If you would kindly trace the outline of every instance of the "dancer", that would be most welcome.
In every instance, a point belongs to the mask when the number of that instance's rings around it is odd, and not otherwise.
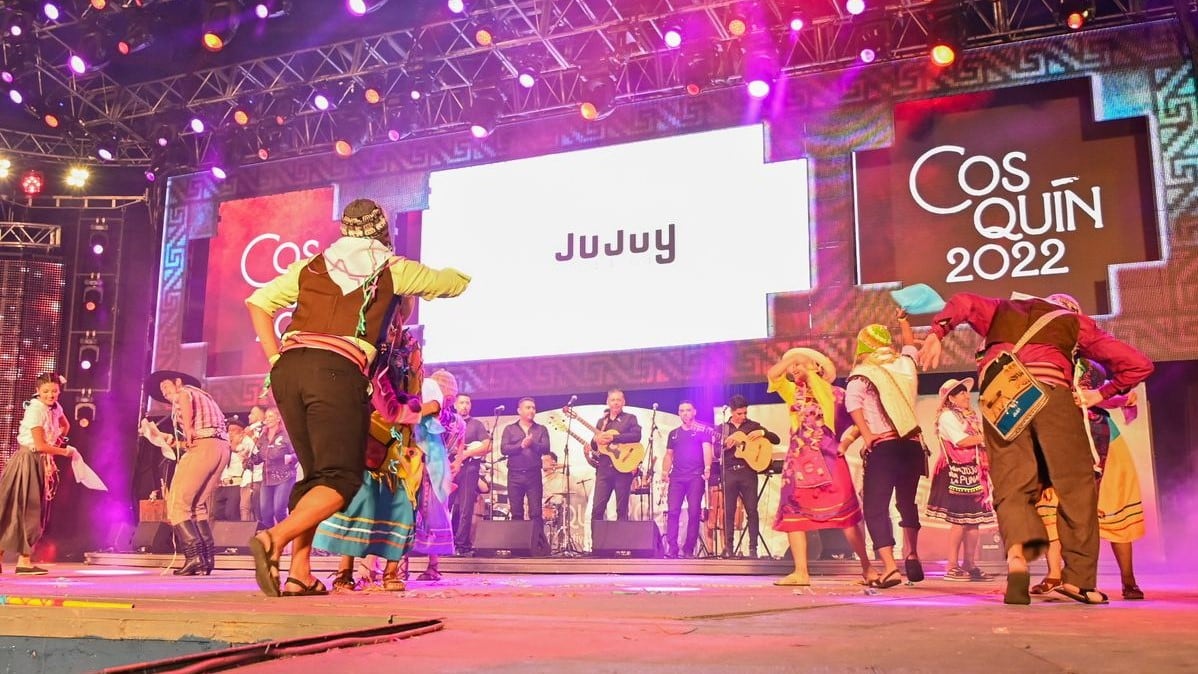
[[[994,578],[976,566],[975,558],[980,536],[979,525],[995,522],[995,517],[990,498],[989,476],[980,416],[972,409],[969,393],[975,383],[971,377],[963,380],[949,379],[939,389],[940,404],[936,416],[936,432],[942,450],[933,475],[926,513],[930,517],[943,520],[950,524],[948,569],[943,578],[950,581],[986,581]]]
[[[0,562],[5,550],[16,550],[18,555],[16,575],[46,575],[48,571],[32,563],[33,550],[43,534],[48,518],[50,501],[52,497],[51,479],[58,472],[53,460],[54,456],[72,457],[77,453],[76,449],[63,443],[71,426],[58,400],[66,380],[56,373],[44,373],[37,378],[36,396],[27,402],[17,437],[19,448],[7,461],[0,479]]]
[[[844,408],[845,391],[832,385],[836,377],[835,367],[828,357],[813,349],[801,347],[788,350],[768,371],[769,391],[777,393],[788,406],[790,413],[789,445],[783,468],[779,506],[774,524],[774,529],[787,534],[795,571],[774,583],[785,586],[805,586],[810,584],[807,562],[806,532],[823,529],[841,528],[859,559],[864,584],[876,585],[880,576],[872,568],[860,526],[862,514],[844,454],[849,442],[837,442],[836,430],[851,425]]]
[[[167,497],[167,518],[184,553],[184,564],[174,575],[209,575],[215,566],[215,543],[210,523],[209,504],[231,455],[225,416],[212,396],[200,388],[198,379],[184,373],[164,370],[150,374],[145,385],[149,395],[158,401],[170,404],[175,436],[166,436],[147,420],[142,420],[142,431],[151,442],[173,448],[178,459]]]
[[[919,511],[915,501],[919,478],[927,473],[927,455],[920,438],[921,431],[914,411],[917,388],[916,350],[905,314],[899,313],[899,320],[903,333],[903,346],[901,352],[893,350],[891,333],[884,325],[869,325],[858,333],[857,362],[850,375],[845,397],[846,407],[864,443],[861,451],[864,464],[863,489],[863,510],[867,528],[876,551],[884,565],[879,587],[891,587],[903,582],[894,557],[895,540],[890,513],[892,494],[901,518],[906,575],[909,582],[920,582],[925,578],[918,554]]]
[[[471,279],[454,269],[438,270],[393,255],[386,219],[381,208],[371,200],[357,199],[346,206],[341,223],[341,237],[320,254],[291,264],[286,272],[253,293],[246,301],[255,332],[271,367],[274,396],[305,475],[292,490],[288,517],[268,530],[255,535],[250,544],[256,563],[256,581],[265,595],[281,596],[278,562],[283,548],[292,544],[288,597],[328,592],[310,571],[311,544],[318,524],[349,503],[361,486],[368,424],[367,368],[374,357],[388,309],[394,296],[416,295],[429,299],[460,295]],[[281,345],[275,333],[273,314],[293,304],[297,304]]]
[[[411,552],[428,555],[428,565],[417,579],[424,581],[440,581],[439,556],[455,554],[454,539],[450,514],[450,497],[453,490],[453,478],[448,449],[458,444],[466,428],[454,410],[453,403],[459,391],[456,378],[443,368],[433,373],[423,384],[421,418],[415,429],[415,443],[424,453],[424,473],[419,495],[414,536]],[[401,564],[401,575],[406,579],[408,572],[408,557]]]
[[[1012,351],[1044,392],[1046,401],[1019,433],[1007,439],[988,421],[983,425],[990,461],[999,528],[1007,550],[1008,575],[1004,603],[1030,604],[1028,561],[1038,556],[1048,542],[1048,533],[1035,508],[1042,492],[1041,469],[1046,473],[1060,499],[1058,527],[1065,565],[1061,585],[1054,590],[1084,604],[1107,604],[1108,596],[1096,589],[1099,543],[1093,457],[1077,401],[1090,408],[1116,395],[1124,395],[1153,372],[1153,363],[1140,352],[1101,330],[1091,318],[1063,306],[1037,298],[1009,300],[964,293],[952,296],[937,316],[919,354],[922,367],[937,368],[943,347],[941,341],[959,324],[966,324],[986,338],[987,349],[979,361],[983,394]],[[1096,389],[1071,390],[1074,353],[1098,361],[1110,370],[1110,379]]]

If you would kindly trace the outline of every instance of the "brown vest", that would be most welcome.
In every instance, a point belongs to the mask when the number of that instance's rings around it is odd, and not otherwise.
[[[356,336],[359,316],[365,297],[364,288],[359,288],[348,294],[343,294],[342,289],[328,276],[324,255],[317,255],[300,273],[298,302],[287,331],[300,331],[342,336]],[[371,343],[377,343],[382,333],[383,323],[391,300],[394,295],[394,286],[391,272],[385,271],[379,276],[377,291],[366,312],[366,333],[361,338]]]
[[[1040,300],[1007,300],[999,304],[986,337],[987,345],[1006,343],[1015,344],[1033,323],[1045,314],[1060,310],[1059,306]],[[1068,359],[1076,347],[1080,331],[1080,324],[1075,315],[1059,316],[1046,324],[1028,343],[1048,345],[1058,348]]]

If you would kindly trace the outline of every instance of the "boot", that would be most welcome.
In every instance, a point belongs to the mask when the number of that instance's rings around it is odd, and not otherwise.
[[[183,566],[174,571],[174,575],[196,575],[203,572],[204,564],[202,555],[203,545],[195,520],[188,520],[174,526],[174,531],[177,542],[185,557]]]
[[[196,522],[202,545],[201,558],[203,562],[203,575],[210,575],[215,567],[215,543],[211,526],[209,520],[198,520]]]

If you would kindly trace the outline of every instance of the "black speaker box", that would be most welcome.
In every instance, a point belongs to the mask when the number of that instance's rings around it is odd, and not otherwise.
[[[133,534],[131,545],[132,549],[137,552],[160,554],[170,554],[175,550],[172,539],[173,531],[171,526],[165,522],[140,522]]]
[[[474,538],[474,547],[475,555],[481,557],[542,557],[548,555],[549,547],[542,527],[538,526],[532,521],[526,520],[520,521],[484,520],[479,523]]]
[[[661,535],[654,521],[592,521],[592,550],[594,555],[600,557],[635,558],[650,558],[659,556]]]
[[[215,552],[219,554],[250,554],[248,543],[258,529],[258,523],[254,521],[222,521],[218,520],[210,523],[212,527]]]

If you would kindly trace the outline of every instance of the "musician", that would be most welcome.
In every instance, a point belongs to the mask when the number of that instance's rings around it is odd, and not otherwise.
[[[200,388],[198,379],[184,373],[163,370],[152,373],[146,381],[146,390],[154,399],[171,405],[175,434],[169,443],[181,454],[171,483],[167,501],[167,516],[185,556],[184,566],[175,571],[175,575],[209,574],[213,570],[215,545],[209,520],[210,516],[208,505],[221,474],[229,462],[230,450],[225,416],[212,396]],[[143,420],[143,432],[162,435],[155,427],[152,431]]]
[[[451,470],[455,475],[454,482],[457,486],[453,498],[451,515],[457,555],[472,555],[472,533],[473,515],[479,494],[479,478],[483,458],[491,453],[492,446],[490,432],[482,421],[471,416],[472,400],[468,394],[459,393],[454,402],[454,409],[464,422],[463,446],[453,459]]]
[[[246,438],[244,424],[238,416],[231,416],[226,421],[231,451],[228,464],[220,477],[220,487],[216,490],[214,509],[215,520],[239,521],[241,515],[242,485],[245,468],[244,460],[247,456],[243,449]]]
[[[622,390],[613,389],[608,392],[607,409],[596,425],[600,432],[591,441],[592,458],[596,463],[596,482],[591,520],[601,520],[605,518],[607,506],[614,493],[616,501],[616,520],[627,520],[633,474],[620,472],[615,467],[611,459],[598,450],[614,443],[640,443],[642,439],[642,430],[635,416],[623,411],[626,399]]]
[[[735,550],[733,538],[737,501],[742,504],[746,515],[749,540],[749,557],[757,558],[760,533],[758,506],[758,473],[743,459],[735,456],[735,450],[745,442],[735,434],[742,433],[750,440],[763,437],[772,445],[780,444],[780,437],[747,417],[748,402],[744,396],[734,395],[728,403],[730,417],[720,428],[723,442],[724,481],[723,485],[724,505],[724,538],[726,554],[730,556]]]
[[[679,405],[678,414],[683,424],[669,433],[667,439],[667,446],[663,461],[663,479],[669,481],[666,544],[666,557],[693,557],[698,537],[703,496],[706,484],[711,475],[713,457],[712,432],[711,428],[695,422],[696,409],[691,401],[684,400]],[[679,522],[683,500],[687,503],[688,518],[686,536],[680,552],[678,546]]]
[[[535,422],[536,404],[532,397],[524,397],[519,400],[517,406],[518,420],[505,428],[502,434],[500,451],[508,460],[508,491],[512,520],[525,520],[525,504],[527,499],[529,519],[535,522],[537,527],[543,527],[542,507],[543,503],[542,456],[550,452],[550,437],[546,427]]]

